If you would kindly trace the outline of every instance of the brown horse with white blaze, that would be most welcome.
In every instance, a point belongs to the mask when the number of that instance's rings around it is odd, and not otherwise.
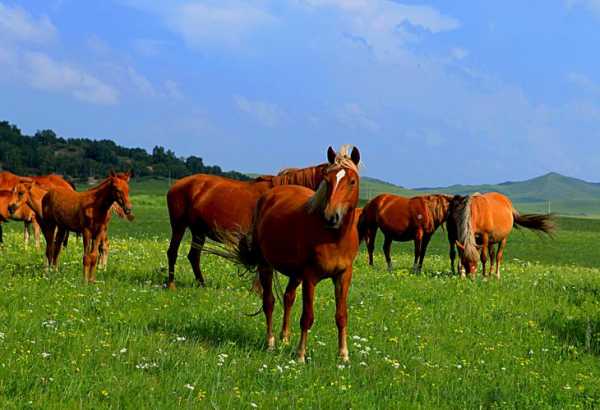
[[[448,195],[427,195],[408,198],[390,194],[381,194],[374,198],[365,205],[358,223],[358,227],[360,239],[366,242],[369,264],[373,266],[373,255],[377,230],[380,229],[385,236],[383,250],[389,271],[392,271],[391,252],[392,241],[414,241],[414,257],[413,272],[417,273],[422,270],[423,262],[429,242],[438,227],[446,221],[448,213],[449,204],[452,197]]]
[[[168,278],[165,286],[175,289],[174,275],[179,246],[187,228],[192,232],[192,243],[188,254],[188,258],[198,285],[204,287],[205,283],[201,268],[200,259],[206,237],[218,241],[217,231],[230,230],[247,232],[250,228],[256,203],[260,196],[275,186],[292,184],[305,186],[312,189],[317,189],[323,177],[322,172],[329,164],[323,164],[299,169],[286,169],[276,176],[262,176],[250,181],[240,181],[214,175],[198,174],[179,179],[166,194],[172,233],[168,252]]]
[[[82,233],[84,249],[83,263],[84,277],[85,282],[94,282],[96,266],[98,259],[99,247],[106,232],[111,213],[112,206],[115,202],[122,208],[126,215],[131,215],[132,206],[129,197],[129,181],[130,173],[116,174],[112,171],[109,176],[97,186],[82,192],[77,192],[64,189],[50,189],[42,199],[43,229],[47,244],[46,255],[49,266],[57,266],[61,243],[67,231]]]
[[[495,263],[495,276],[500,279],[500,268],[507,239],[513,228],[523,227],[550,235],[556,230],[553,215],[531,214],[520,214],[513,206],[512,202],[505,195],[495,192],[482,194],[476,194],[465,196],[455,196],[452,200],[450,206],[448,226],[449,239],[451,247],[455,244],[458,246],[462,265],[471,278],[475,277],[479,259],[482,263],[483,273],[485,277],[487,258],[491,255],[489,275],[491,274]],[[454,253],[451,248],[451,266],[454,272]],[[465,273],[461,271],[461,276],[465,277]],[[497,250],[493,251],[496,243]]]
[[[332,278],[335,288],[336,310],[335,316],[338,329],[338,346],[340,359],[348,361],[347,334],[347,297],[352,276],[353,262],[358,252],[359,244],[355,218],[359,195],[359,179],[358,166],[361,156],[355,146],[349,155],[346,145],[338,155],[330,146],[328,153],[329,164],[323,174],[323,179],[316,192],[301,186],[277,186],[260,197],[257,207],[250,234],[242,232],[237,235],[223,230],[222,241],[230,248],[229,252],[216,253],[242,264],[248,269],[257,271],[263,290],[263,310],[265,314],[267,327],[266,342],[270,350],[274,347],[272,316],[274,304],[272,282],[274,269],[289,277],[289,282],[285,293],[282,338],[285,343],[289,340],[289,323],[291,309],[295,299],[296,288],[302,282],[303,310],[300,323],[301,335],[297,351],[299,361],[305,361],[308,332],[314,321],[313,306],[315,287],[322,279]]]

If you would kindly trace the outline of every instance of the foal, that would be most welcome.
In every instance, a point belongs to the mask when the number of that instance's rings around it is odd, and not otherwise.
[[[18,210],[13,208],[11,204],[14,198],[14,194],[13,191],[5,190],[0,190],[0,244],[3,243],[3,235],[1,227],[1,224],[9,220],[22,221],[24,222],[24,242],[27,247],[29,240],[29,233],[30,227],[33,227],[35,243],[36,248],[39,248],[40,228],[33,211],[28,206]]]
[[[123,210],[126,215],[131,215],[132,207],[129,197],[129,189],[128,182],[130,173],[116,174],[111,171],[109,177],[95,187],[83,192],[77,192],[64,189],[51,189],[42,199],[42,214],[44,219],[43,228],[47,244],[46,251],[46,256],[49,266],[57,267],[60,245],[67,231],[82,233],[84,249],[83,264],[84,282],[95,282],[96,277],[95,273],[100,243],[105,236],[112,206],[116,202]],[[55,228],[58,228],[55,235]]]

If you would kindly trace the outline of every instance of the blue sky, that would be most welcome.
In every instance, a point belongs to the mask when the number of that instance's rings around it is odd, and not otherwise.
[[[166,146],[180,155],[200,155],[207,162],[242,171],[271,173],[285,167],[307,165],[323,161],[327,145],[355,144],[360,148],[365,165],[364,174],[412,187],[527,179],[551,171],[600,182],[600,175],[600,0],[404,2],[384,0],[175,0],[167,2],[131,0],[93,2],[69,0],[0,2],[0,118],[14,122],[29,134],[48,127],[65,137],[111,138],[126,146]]]

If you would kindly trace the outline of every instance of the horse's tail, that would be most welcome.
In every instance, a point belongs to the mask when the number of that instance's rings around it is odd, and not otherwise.
[[[360,214],[359,219],[357,224],[357,228],[359,236],[359,243],[364,240],[368,240],[368,234],[373,230],[377,230],[377,227],[375,219],[375,213],[377,205],[373,199],[364,206]]]
[[[517,210],[513,208],[514,226],[517,228],[522,227],[547,234],[548,236],[552,237],[556,230],[555,215],[553,214],[520,214]]]

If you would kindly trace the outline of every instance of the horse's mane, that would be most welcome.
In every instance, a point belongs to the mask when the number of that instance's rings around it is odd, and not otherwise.
[[[423,199],[429,211],[433,217],[435,225],[438,226],[446,221],[448,217],[450,203],[454,196],[443,194],[434,194],[432,195],[426,195],[422,196]]]
[[[342,146],[337,154],[333,164],[326,164],[325,173],[346,168],[351,169],[358,174],[360,165],[356,165],[352,160],[350,156],[350,149],[352,145],[347,144]],[[313,196],[308,201],[306,205],[308,212],[311,213],[323,208],[326,204],[327,200],[327,192],[328,190],[326,180],[321,180],[318,188]]]
[[[481,195],[478,192],[474,194],[465,196],[455,196],[452,201],[451,217],[456,224],[458,240],[464,247],[464,253],[467,259],[472,260],[477,260],[479,257],[479,252],[477,248],[475,237],[471,224],[471,205],[473,196]]]

